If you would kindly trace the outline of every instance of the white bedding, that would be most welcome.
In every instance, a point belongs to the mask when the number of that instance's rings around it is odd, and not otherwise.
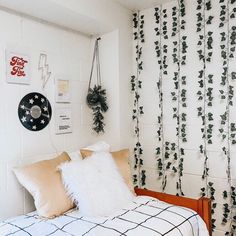
[[[189,209],[168,204],[150,197],[142,196],[137,196],[129,206],[115,213],[108,218],[99,218],[83,217],[78,210],[72,210],[59,217],[52,219],[42,219],[34,212],[0,222],[0,235],[3,236],[9,235],[16,236],[25,236],[29,235],[36,236],[44,236],[48,235],[57,236],[80,236],[84,235],[93,236],[156,236],[207,236],[209,235],[204,222],[198,214],[192,210]]]

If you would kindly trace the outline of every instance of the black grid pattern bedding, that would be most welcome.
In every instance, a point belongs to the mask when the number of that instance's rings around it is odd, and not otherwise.
[[[204,223],[197,213],[189,209],[168,204],[153,198],[141,196],[142,197],[136,197],[130,206],[123,209],[108,218],[97,218],[85,217],[80,214],[78,210],[74,210],[54,219],[42,219],[34,212],[11,219],[0,222],[0,235],[3,236],[9,235],[16,236],[44,236],[48,235],[55,236],[119,236],[167,236],[209,236]]]

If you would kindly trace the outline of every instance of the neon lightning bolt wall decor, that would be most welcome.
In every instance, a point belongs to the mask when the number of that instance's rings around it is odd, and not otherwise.
[[[47,54],[43,53],[40,53],[38,66],[38,70],[41,71],[41,78],[43,82],[42,83],[42,88],[44,89],[49,79],[50,79],[51,73],[49,70],[49,65],[47,63]]]

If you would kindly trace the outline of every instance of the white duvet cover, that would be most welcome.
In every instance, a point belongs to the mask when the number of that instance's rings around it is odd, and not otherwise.
[[[59,217],[52,219],[42,219],[34,212],[0,222],[0,235],[3,236],[9,235],[16,236],[26,236],[30,235],[35,236],[44,236],[48,235],[55,236],[80,236],[84,235],[89,236],[167,236],[207,236],[209,235],[205,224],[199,215],[191,209],[171,205],[150,197],[142,196],[137,196],[130,205],[107,218],[99,218],[83,217],[78,210],[72,210]]]

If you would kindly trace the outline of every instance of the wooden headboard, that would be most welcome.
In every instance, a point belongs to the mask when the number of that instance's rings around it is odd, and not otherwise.
[[[194,199],[183,197],[173,195],[164,193],[157,192],[145,189],[135,188],[135,192],[137,195],[141,195],[150,196],[156,198],[160,200],[174,205],[186,207],[191,209],[197,212],[202,218],[206,224],[207,227],[209,231],[210,236],[212,235],[211,216],[211,199],[202,197],[198,199]]]

